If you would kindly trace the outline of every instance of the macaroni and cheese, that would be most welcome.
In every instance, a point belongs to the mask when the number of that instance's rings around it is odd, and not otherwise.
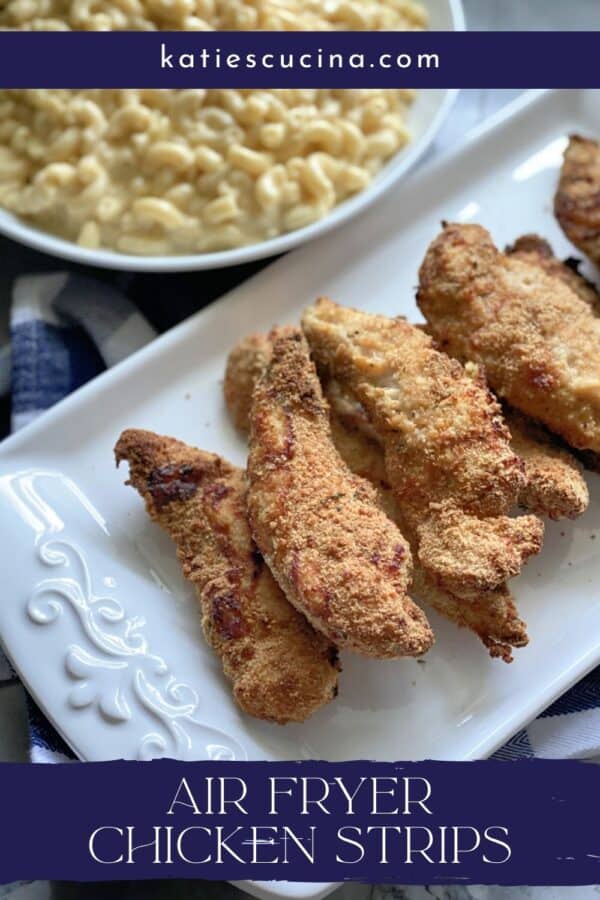
[[[426,27],[427,15],[422,5],[414,0],[111,0],[4,0],[0,9],[0,27],[39,30],[309,30],[414,30]]]
[[[261,241],[304,226],[323,217],[339,202],[365,188],[385,162],[409,141],[405,113],[414,96],[410,90],[193,90],[0,90],[0,205],[34,225],[89,248],[111,248],[125,253],[153,255],[210,252]],[[426,24],[421,6],[408,0],[331,0],[257,0],[253,2],[204,0],[116,0],[112,4],[90,0],[11,0],[0,10],[0,27],[100,29],[142,28],[213,29],[421,28]]]

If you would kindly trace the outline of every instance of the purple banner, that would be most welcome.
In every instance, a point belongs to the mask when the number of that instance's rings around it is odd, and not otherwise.
[[[1,764],[0,777],[4,827],[0,847],[0,880],[33,879],[99,880],[178,877],[198,879],[324,881],[352,880],[409,884],[458,883],[517,885],[575,885],[600,883],[600,831],[597,808],[600,791],[600,766],[564,761],[374,763],[370,762],[186,763],[163,760],[145,763],[123,762],[53,765]]]
[[[600,68],[597,64],[600,43],[599,32],[224,32],[0,32],[0,88],[188,88],[192,87],[251,88],[455,87],[460,88],[600,88]]]

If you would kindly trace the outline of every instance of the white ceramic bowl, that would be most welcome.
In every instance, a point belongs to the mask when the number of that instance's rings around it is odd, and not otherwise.
[[[95,250],[84,248],[27,224],[17,217],[0,208],[0,233],[35,249],[61,258],[84,264],[112,269],[147,272],[167,272],[205,270],[232,266],[279,254],[322,235],[344,223],[372,204],[402,178],[415,162],[428,148],[449,112],[457,94],[457,90],[428,90],[419,92],[407,118],[414,138],[406,149],[399,151],[381,170],[368,188],[338,205],[322,219],[310,225],[272,239],[233,249],[212,253],[164,256],[136,256],[103,249]],[[464,30],[464,17],[461,0],[422,0],[430,14],[430,31]]]

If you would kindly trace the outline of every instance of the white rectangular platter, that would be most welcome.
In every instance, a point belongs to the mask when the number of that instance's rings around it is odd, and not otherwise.
[[[490,659],[475,637],[431,615],[438,642],[423,664],[411,659],[380,663],[344,654],[339,698],[305,724],[283,727],[255,722],[236,710],[218,664],[203,642],[193,593],[181,578],[170,542],[147,519],[138,495],[123,484],[127,472],[115,470],[111,450],[122,428],[141,427],[176,436],[244,464],[245,446],[226,418],[220,385],[226,353],[239,337],[277,323],[297,321],[303,307],[323,293],[347,305],[420,319],[413,300],[418,266],[442,219],[482,222],[501,246],[525,232],[536,231],[550,239],[560,256],[572,252],[552,217],[552,199],[566,135],[571,131],[600,135],[600,97],[592,91],[527,94],[493,120],[458,151],[401,184],[370,212],[325,238],[287,256],[63,402],[0,447],[0,517],[4,580],[0,627],[4,644],[34,697],[80,757],[91,760],[169,755],[183,758],[468,759],[486,757],[600,660],[600,478],[588,476],[592,498],[588,513],[575,523],[548,523],[544,550],[513,584],[520,611],[529,626],[530,642],[510,666]],[[316,896],[317,886],[277,888],[295,896]]]

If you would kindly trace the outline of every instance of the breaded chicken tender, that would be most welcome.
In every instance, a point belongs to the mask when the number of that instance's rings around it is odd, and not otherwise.
[[[589,493],[582,471],[582,465],[562,443],[541,426],[509,407],[504,407],[502,411],[504,420],[510,432],[510,447],[524,464],[525,481],[518,495],[518,504],[522,509],[554,519],[575,518],[584,513],[589,503]],[[358,446],[364,452],[366,447],[374,442],[378,445],[382,466],[384,465],[378,436],[361,406],[344,392],[336,381],[328,381],[324,386],[324,392],[331,408],[331,422],[334,440],[342,456],[348,461],[346,452],[352,455],[354,450],[352,433],[358,431],[368,439]],[[349,463],[351,469],[361,475],[354,464]],[[340,448],[340,444],[344,444],[344,453]]]
[[[565,234],[573,244],[590,257],[596,264],[600,266],[600,145],[597,141],[576,135],[571,135],[565,154],[554,202],[554,209],[556,217]]]
[[[505,587],[483,594],[467,603],[462,599],[439,589],[415,559],[412,580],[415,597],[458,625],[466,627],[478,635],[493,657],[499,657],[509,663],[512,658],[511,647],[523,647],[528,641],[525,625],[518,616],[513,598]],[[330,423],[333,441],[340,455],[354,473],[371,481],[376,489],[380,506],[405,534],[406,526],[388,482],[383,451],[380,443],[361,406],[345,394],[337,382],[329,381],[324,386],[324,392],[330,406]],[[270,356],[270,345],[266,335],[259,341],[255,335],[241,341],[231,352],[227,368],[227,403],[233,417],[238,409],[250,409],[254,381],[246,376],[248,372],[259,372]],[[252,354],[261,354],[261,362],[243,357]],[[245,430],[249,429],[249,421],[238,420],[239,426]]]
[[[511,245],[506,248],[506,254],[539,266],[550,275],[559,278],[590,306],[595,315],[600,315],[600,296],[594,284],[582,275],[579,269],[580,261],[570,258],[563,262],[556,257],[550,244],[546,240],[535,234],[528,234],[520,237]]]
[[[440,347],[462,362],[472,361],[484,367],[486,379],[495,393],[513,407],[539,421],[576,449],[600,452],[600,320],[585,301],[561,279],[549,274],[539,265],[525,261],[516,255],[505,255],[495,247],[488,232],[479,225],[449,224],[429,247],[421,269],[417,301],[428,322],[428,329]]]
[[[483,592],[467,600],[439,587],[433,577],[420,565],[417,554],[418,547],[413,543],[412,548],[414,560],[412,590],[416,598],[459,626],[468,628],[476,634],[488,649],[491,656],[500,658],[507,663],[512,661],[512,648],[527,646],[528,638],[525,623],[519,618],[514,600],[506,586],[502,585],[493,591]],[[371,481],[377,489],[382,508],[404,533],[411,534],[410,530],[387,479],[384,454],[380,444],[367,436],[360,426],[350,424],[342,415],[332,415],[332,433],[338,451],[353,471]]]
[[[427,334],[404,321],[344,308],[324,298],[305,311],[302,323],[318,366],[351,393],[364,409],[384,446],[386,473],[409,529],[411,543],[417,546],[417,560],[438,586],[467,599],[500,587],[510,577],[517,574],[528,557],[540,549],[544,526],[534,515],[512,520],[506,516],[524,484],[523,464],[509,447],[509,436],[496,401],[481,378],[469,377],[458,363],[436,350]]]
[[[554,520],[565,518],[576,518],[586,510],[589,502],[589,493],[582,471],[582,465],[558,438],[526,416],[504,404],[502,411],[505,423],[509,429],[511,448],[521,460],[524,466],[525,482],[518,495],[518,504],[521,508],[539,515],[545,515]],[[479,377],[480,371],[476,364],[467,363],[464,370]]]
[[[554,520],[564,518],[576,518],[586,510],[589,502],[589,493],[582,471],[582,465],[562,443],[545,429],[514,410],[504,407],[503,417],[510,433],[510,447],[524,464],[525,481],[518,494],[518,506],[529,512],[547,516]],[[378,445],[382,467],[384,463],[379,439],[360,405],[351,401],[343,392],[336,382],[328,382],[323,389],[332,409],[332,429],[336,445],[345,459],[347,454],[340,449],[340,443],[346,444],[345,436],[359,430],[367,439],[362,449],[374,442]],[[352,439],[346,452],[353,453]],[[357,471],[356,467],[349,463],[353,471]]]
[[[306,342],[298,328],[279,328],[270,333],[272,353],[264,373],[253,392],[248,470],[249,484],[248,507],[253,537],[288,599],[308,618],[312,625],[339,646],[378,658],[421,655],[433,644],[433,635],[424,614],[407,595],[411,572],[411,553],[407,542],[379,506],[373,485],[351,473],[333,445],[329,421],[329,411]]]
[[[582,472],[582,466],[575,457],[558,442],[549,432],[527,417],[509,408],[505,408],[504,417],[511,434],[511,446],[522,460],[525,467],[526,483],[519,495],[519,505],[528,510],[555,520],[566,518],[574,519],[583,514],[589,505],[589,491]]]
[[[234,698],[246,714],[283,724],[303,721],[337,694],[338,666],[336,648],[313,628],[287,601],[252,541],[246,513],[247,488],[244,472],[214,454],[198,450],[172,438],[141,430],[126,430],[114,447],[117,464],[125,459],[129,465],[129,482],[143,497],[148,514],[174,539],[185,577],[195,585],[201,607],[203,628],[207,641],[222,661],[224,673],[232,681]]]
[[[253,389],[263,372],[270,357],[271,349],[267,335],[257,334],[252,334],[239,341],[231,350],[227,359],[223,388],[226,405],[230,416],[235,426],[242,431],[248,431],[250,426],[250,411]]]
[[[587,303],[595,316],[600,316],[600,294],[596,286],[579,271],[580,261],[570,258],[562,262],[556,258],[549,243],[535,235],[527,235],[518,239],[506,252],[511,255],[515,255],[528,262],[539,265],[549,274],[556,276],[566,283],[579,297]],[[600,472],[600,453],[589,450],[578,450],[571,448],[584,467],[594,472]],[[565,447],[562,452],[567,452]]]

